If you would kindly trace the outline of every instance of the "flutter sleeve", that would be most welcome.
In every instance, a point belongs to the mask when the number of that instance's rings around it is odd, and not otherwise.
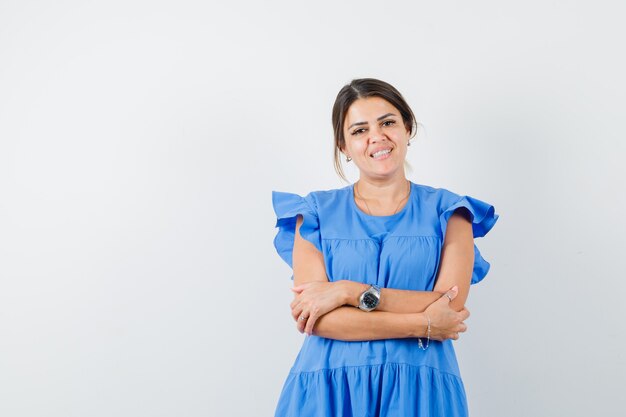
[[[439,217],[440,221],[442,235],[445,239],[445,235],[448,221],[456,209],[463,207],[467,208],[471,215],[471,219],[474,238],[483,237],[492,229],[499,217],[495,212],[495,207],[485,202],[469,196],[462,196],[454,203],[446,207]],[[471,284],[475,284],[481,281],[487,274],[490,268],[490,263],[483,258],[476,244],[474,244],[474,267],[471,280]]]
[[[272,191],[272,201],[274,210],[277,217],[276,225],[279,229],[273,243],[280,257],[293,269],[292,258],[295,236],[295,230],[297,215],[299,214],[303,216],[303,222],[299,230],[302,237],[312,243],[318,250],[322,251],[319,221],[314,201],[309,196],[303,197],[296,194],[284,192]]]

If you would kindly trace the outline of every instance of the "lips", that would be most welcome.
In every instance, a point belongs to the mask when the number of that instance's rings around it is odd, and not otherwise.
[[[370,153],[370,157],[374,158],[375,159],[379,159],[385,157],[390,154],[393,150],[393,148],[389,147],[383,147],[376,149],[374,152]],[[384,151],[387,150],[390,152],[379,154],[378,157],[374,157],[375,154],[381,151]]]

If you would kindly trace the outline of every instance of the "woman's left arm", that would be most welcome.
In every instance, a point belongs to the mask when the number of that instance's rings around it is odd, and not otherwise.
[[[450,302],[450,307],[457,312],[462,310],[468,297],[474,265],[474,241],[471,218],[470,212],[464,207],[459,207],[449,219],[443,245],[440,266],[433,291],[438,292],[446,292],[450,287],[458,285],[458,294],[455,299]]]

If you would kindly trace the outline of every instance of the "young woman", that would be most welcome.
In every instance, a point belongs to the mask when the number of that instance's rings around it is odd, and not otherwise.
[[[464,307],[471,286],[484,278],[490,267],[474,244],[474,238],[484,236],[499,219],[493,206],[472,197],[458,195],[448,190],[412,183],[405,176],[405,157],[416,127],[414,114],[400,93],[388,83],[370,78],[354,80],[341,89],[334,104],[332,117],[335,140],[335,169],[345,180],[339,159],[340,153],[357,166],[360,174],[357,182],[343,188],[312,192],[304,197],[291,193],[273,191],[272,197],[279,230],[274,241],[277,252],[293,269],[294,299],[290,307],[298,330],[308,334],[286,380],[276,408],[275,416],[403,416],[468,416],[467,401],[452,342],[467,328],[464,322],[470,314]]]

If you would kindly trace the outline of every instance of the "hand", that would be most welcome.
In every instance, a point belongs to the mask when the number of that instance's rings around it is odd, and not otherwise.
[[[344,304],[343,300],[344,296],[344,291],[335,283],[318,281],[308,282],[292,288],[295,294],[294,300],[290,306],[292,310],[292,316],[297,323],[297,327],[300,332],[305,332],[309,335],[311,335],[315,324],[318,318]]]
[[[431,320],[431,339],[441,341],[448,339],[458,340],[460,332],[464,332],[468,329],[464,322],[470,315],[469,311],[465,308],[459,312],[452,309],[449,305],[450,301],[458,295],[458,287],[456,285],[448,291],[440,298],[429,306],[424,312]]]

